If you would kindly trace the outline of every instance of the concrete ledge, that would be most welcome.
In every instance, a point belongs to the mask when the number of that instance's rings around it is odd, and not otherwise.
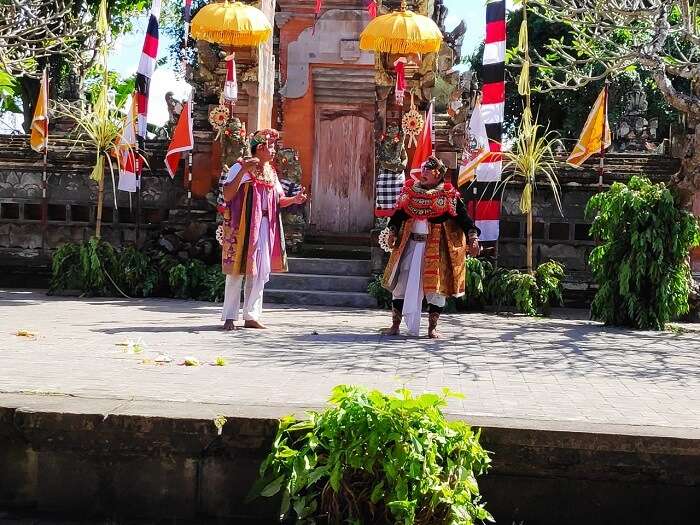
[[[173,519],[204,523],[210,520],[232,519],[234,523],[275,523],[278,502],[263,499],[249,506],[242,503],[257,474],[259,465],[269,448],[280,416],[293,412],[302,414],[307,406],[240,406],[97,399],[57,396],[0,394],[0,509],[90,518],[105,517],[148,520]],[[700,511],[700,439],[662,435],[658,428],[646,433],[638,427],[622,434],[611,427],[584,430],[561,422],[553,423],[473,417],[470,423],[483,427],[483,444],[493,452],[493,469],[481,482],[486,501],[500,524],[515,522],[552,524],[605,523],[694,523]],[[229,418],[219,437],[212,418],[220,414]]]

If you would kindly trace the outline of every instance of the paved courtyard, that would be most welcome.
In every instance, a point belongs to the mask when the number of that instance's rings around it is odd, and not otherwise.
[[[563,311],[550,320],[488,314],[445,315],[442,325],[445,340],[386,338],[377,333],[389,320],[388,312],[376,311],[268,306],[264,317],[271,330],[225,333],[219,330],[219,307],[208,303],[153,299],[129,301],[125,300],[56,298],[37,291],[0,290],[0,404],[30,402],[34,406],[103,406],[105,413],[151,411],[158,413],[157,406],[196,407],[200,416],[223,414],[283,414],[323,405],[333,385],[350,382],[391,391],[402,386],[418,391],[448,388],[464,393],[467,399],[451,401],[449,414],[470,419],[474,424],[691,437],[700,438],[700,329],[697,325],[662,333],[636,332],[608,328],[586,320],[585,313]],[[144,350],[139,353],[129,353],[123,343],[142,340]],[[180,365],[189,356],[201,362],[196,368]],[[218,356],[227,360],[227,366],[213,366]],[[157,362],[170,357],[170,363]]]

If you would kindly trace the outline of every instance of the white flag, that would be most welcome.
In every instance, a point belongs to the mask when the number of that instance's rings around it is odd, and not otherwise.
[[[490,152],[488,136],[483,118],[480,104],[476,104],[473,110],[470,121],[468,132],[465,138],[465,146],[462,159],[458,181],[458,188],[468,183],[476,177],[476,168],[480,164],[487,158]]]

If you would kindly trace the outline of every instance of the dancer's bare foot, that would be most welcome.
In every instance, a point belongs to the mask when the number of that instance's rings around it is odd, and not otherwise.
[[[385,336],[396,336],[400,334],[400,327],[398,326],[391,326],[393,327],[381,330],[381,334]]]
[[[428,335],[430,339],[441,339],[443,338],[441,332],[440,332],[436,330],[432,330],[431,332],[430,330]]]
[[[261,329],[267,329],[267,327],[259,322],[257,321],[251,320],[247,320],[246,322],[245,320],[244,328]]]
[[[235,331],[239,329],[235,326],[235,325],[233,320],[226,320],[222,328],[225,331]]]

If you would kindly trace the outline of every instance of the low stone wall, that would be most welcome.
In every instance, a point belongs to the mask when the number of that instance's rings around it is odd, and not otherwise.
[[[263,499],[247,505],[244,500],[275,434],[277,413],[268,408],[256,410],[260,417],[230,416],[220,437],[211,420],[196,415],[213,410],[176,404],[144,405],[139,416],[131,406],[128,413],[119,414],[118,401],[55,400],[34,396],[3,397],[0,410],[0,510],[93,518],[160,520],[170,519],[195,523],[219,522],[224,519],[237,524],[274,524],[279,502]],[[536,430],[495,427],[484,421],[483,443],[493,454],[493,470],[481,480],[483,494],[498,523],[577,524],[653,523],[657,525],[695,523],[700,510],[700,440],[663,436],[639,436],[640,429],[584,428],[547,428]],[[69,407],[91,407],[88,411]]]

